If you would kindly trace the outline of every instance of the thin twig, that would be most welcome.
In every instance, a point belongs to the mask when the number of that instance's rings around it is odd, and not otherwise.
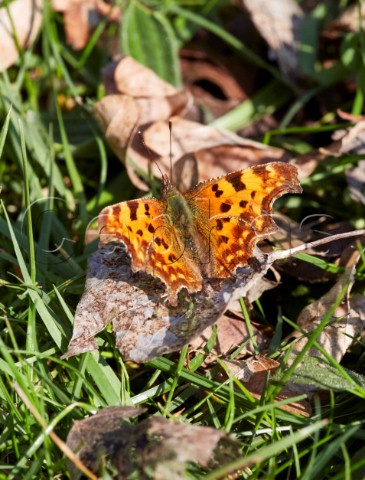
[[[306,250],[314,248],[334,241],[352,237],[357,236],[365,235],[365,230],[356,230],[358,231],[344,232],[346,233],[336,234],[322,239],[307,243],[285,250],[279,251],[275,251],[269,254],[269,262],[273,262],[279,259],[283,259]]]

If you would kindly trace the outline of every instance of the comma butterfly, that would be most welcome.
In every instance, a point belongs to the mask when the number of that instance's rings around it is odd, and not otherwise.
[[[225,278],[233,276],[237,267],[247,265],[254,254],[255,245],[259,239],[267,237],[278,228],[272,218],[272,203],[285,193],[300,193],[302,190],[298,181],[296,168],[292,165],[280,162],[274,162],[227,174],[221,177],[201,183],[187,193],[181,194],[164,175],[162,199],[149,198],[127,201],[104,208],[98,219],[101,243],[106,243],[112,241],[123,242],[131,258],[133,272],[141,270],[159,278],[165,283],[170,304],[176,305],[178,292],[184,287],[191,293],[202,290],[204,278]]]

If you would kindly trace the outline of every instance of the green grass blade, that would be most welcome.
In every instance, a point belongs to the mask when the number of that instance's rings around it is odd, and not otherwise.
[[[181,87],[181,78],[177,52],[178,51],[176,38],[172,28],[167,18],[160,12],[148,9],[144,6],[135,2],[130,2],[123,15],[123,19],[121,33],[121,46],[123,53],[131,56],[144,65],[152,70],[163,79],[177,87]]]

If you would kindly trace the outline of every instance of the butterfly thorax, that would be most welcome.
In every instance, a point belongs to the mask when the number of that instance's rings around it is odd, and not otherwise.
[[[166,193],[167,214],[172,226],[179,235],[177,239],[181,253],[188,256],[202,268],[209,260],[209,247],[202,237],[199,227],[204,220],[202,217],[202,212],[197,209],[196,203],[179,192],[171,185]]]
[[[188,234],[192,234],[194,229],[195,221],[195,217],[190,205],[184,195],[179,192],[172,185],[168,190],[166,195],[167,207],[167,213],[169,217],[171,222],[176,229],[182,230]]]

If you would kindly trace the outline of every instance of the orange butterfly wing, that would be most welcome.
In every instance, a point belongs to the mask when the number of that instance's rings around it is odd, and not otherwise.
[[[202,276],[199,268],[194,262],[171,222],[171,218],[166,212],[166,202],[152,198],[147,199],[135,200],[120,203],[104,208],[98,218],[98,222],[101,244],[115,241],[124,243],[131,258],[132,267],[133,271],[142,270],[161,279],[166,284],[170,303],[176,305],[176,295],[184,286],[191,292],[202,290]]]
[[[295,167],[284,163],[271,163],[236,172],[200,184],[182,196],[173,187],[165,188],[165,199],[159,200],[153,198],[124,202],[105,208],[101,213],[98,220],[101,242],[120,241],[124,243],[131,257],[133,271],[142,270],[161,279],[166,285],[170,303],[174,305],[177,301],[177,293],[185,286],[190,293],[202,290],[202,278],[225,278],[233,275],[236,267],[246,265],[253,256],[255,246],[260,237],[265,237],[277,229],[272,217],[272,205],[275,199],[288,192],[297,193],[301,191]]]
[[[298,181],[296,168],[290,164],[280,163],[271,163],[253,167],[246,170],[234,172],[218,178],[200,184],[184,196],[196,211],[198,233],[209,246],[210,261],[205,266],[206,276],[222,278],[231,276],[238,265],[242,266],[247,264],[249,259],[253,256],[255,244],[261,237],[265,237],[274,232],[277,228],[272,216],[272,205],[275,200],[287,192],[298,193],[302,191]]]

